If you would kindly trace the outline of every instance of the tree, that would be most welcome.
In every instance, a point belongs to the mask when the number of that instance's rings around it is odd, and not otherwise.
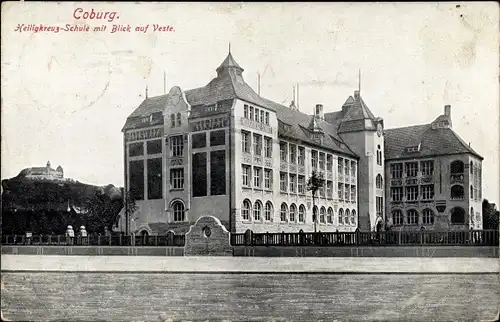
[[[94,195],[87,203],[85,208],[87,212],[86,215],[86,227],[88,232],[97,232],[104,231],[104,227],[111,227],[116,217],[123,205],[122,200],[118,199],[113,200],[106,194],[99,190],[94,193]]]
[[[315,200],[317,193],[317,191],[323,187],[325,182],[324,178],[323,173],[318,172],[314,169],[307,183],[307,191],[311,191],[313,200],[313,214],[314,230],[316,233],[317,217],[317,213],[315,213]]]
[[[499,227],[499,212],[496,208],[495,204],[489,203],[488,199],[484,199],[482,204],[483,220],[483,229],[498,229]]]

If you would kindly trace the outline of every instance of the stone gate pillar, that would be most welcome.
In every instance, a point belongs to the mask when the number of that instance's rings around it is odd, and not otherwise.
[[[233,256],[233,250],[230,244],[230,232],[223,226],[218,218],[211,216],[203,216],[198,219],[195,224],[191,226],[185,237],[184,256]]]

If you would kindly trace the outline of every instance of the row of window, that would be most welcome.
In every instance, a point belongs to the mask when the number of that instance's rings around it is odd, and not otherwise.
[[[273,204],[269,201],[266,202],[264,207],[260,200],[254,201],[256,202],[252,205],[251,200],[245,199],[242,205],[241,216],[243,221],[250,221],[259,222],[264,221],[269,222],[273,221]],[[289,207],[286,203],[282,203],[280,207],[280,222],[291,222],[306,223],[306,207],[302,204],[297,207],[293,202]],[[356,224],[356,211],[347,209],[345,211],[341,208],[338,213],[338,224]],[[334,213],[333,208],[329,207],[327,211],[325,207],[321,207],[319,211],[318,223],[327,224],[334,224]],[[314,214],[318,215],[318,207],[314,206]]]
[[[204,132],[192,134],[191,141],[192,149],[206,148],[207,144],[207,138],[209,139],[208,143],[210,147],[220,146],[224,146],[226,143],[226,130],[217,130],[209,132],[209,136],[207,136],[207,132]],[[182,157],[184,154],[184,139],[183,135],[178,135],[169,137],[170,145],[170,156],[175,157]]]
[[[430,209],[424,209],[422,213],[422,217],[420,219],[420,215],[418,211],[414,209],[409,209],[404,216],[402,211],[398,209],[392,211],[392,221],[395,226],[403,225],[407,224],[407,225],[430,224],[434,224],[434,212]]]
[[[270,116],[269,112],[262,109],[257,108],[250,105],[245,104],[244,107],[244,117],[251,120],[264,124],[269,125],[270,117]]]
[[[247,153],[252,153],[252,150],[254,155],[260,155],[264,154],[265,158],[272,158],[272,137],[263,136],[259,134],[253,133],[253,140],[252,137],[252,133],[247,131],[242,130],[242,152]],[[253,142],[253,150],[251,148]]]
[[[419,196],[419,186],[406,186],[405,188],[401,187],[391,187],[391,193],[392,201],[403,201],[403,197],[404,195],[407,201],[417,201]],[[434,184],[427,185],[420,185],[420,193],[422,197],[422,200],[433,200],[435,192],[434,191]]]
[[[253,167],[253,171],[251,165],[242,165],[242,185],[246,187],[262,188],[271,190],[273,182],[272,177],[273,179],[273,173],[272,169],[268,169],[260,167]]]
[[[433,176],[434,164],[433,160],[426,160],[428,161],[414,162],[398,163],[394,163],[390,165],[391,178],[397,179],[403,177],[403,168],[406,177],[417,177],[419,170],[419,163],[420,165],[420,169],[421,175],[426,176]]]
[[[159,139],[158,140],[154,140],[131,143],[128,146],[128,153],[129,157],[133,157],[142,156],[144,155],[144,146],[146,143],[146,151],[147,155],[151,155],[160,154],[162,153],[162,141],[163,140]]]

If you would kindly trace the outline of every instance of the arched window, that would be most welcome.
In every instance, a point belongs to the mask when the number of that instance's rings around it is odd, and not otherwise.
[[[342,208],[340,208],[338,214],[338,220],[339,224],[343,224],[343,214],[344,212]]]
[[[473,174],[473,161],[470,161],[470,174]]]
[[[470,185],[470,198],[473,199],[474,198],[473,193],[474,195],[474,190],[472,185]]]
[[[333,222],[333,210],[330,206],[327,211],[327,223],[332,224]]]
[[[320,212],[320,217],[319,219],[320,223],[324,223],[323,224],[325,223],[325,219],[326,211],[325,207],[321,207]]]
[[[424,209],[423,211],[423,215],[422,220],[423,218],[423,224],[433,224],[434,222],[434,212],[430,209]]]
[[[272,219],[273,207],[272,203],[268,201],[265,206],[265,221],[271,221]]]
[[[242,217],[243,220],[248,221],[250,220],[250,216],[251,202],[247,199],[246,198],[243,202],[242,209],[241,213]]]
[[[315,206],[313,208],[313,222],[317,222],[318,218],[317,219],[318,213],[318,208],[319,207]]]
[[[281,204],[280,219],[282,222],[286,222],[287,220],[287,216],[288,208],[285,202]]]
[[[140,234],[142,236],[148,236],[149,235],[148,231],[144,230],[142,230]]]
[[[474,211],[473,207],[471,207],[470,212],[470,217],[471,223],[473,226],[474,222]]]
[[[392,213],[393,225],[398,226],[403,224],[403,216],[401,210],[393,210]]]
[[[171,114],[171,126],[173,129],[176,125],[175,119],[175,115],[173,114]]]
[[[454,207],[451,211],[451,223],[454,224],[464,224],[465,222],[465,211],[463,208],[459,207]]]
[[[295,222],[296,218],[295,219],[296,215],[296,205],[292,203],[290,206],[290,211],[289,216],[290,222]]]
[[[417,225],[418,223],[418,212],[414,209],[409,209],[407,213],[407,223],[411,225]]]
[[[450,170],[451,174],[459,174],[464,172],[464,164],[462,161],[458,160],[451,162],[451,168]]]
[[[352,210],[351,215],[351,224],[356,224],[356,211],[354,210]]]
[[[177,222],[181,222],[185,221],[185,213],[184,204],[180,201],[175,201],[172,206],[174,214],[174,221]]]
[[[258,199],[254,204],[253,212],[254,216],[253,217],[255,221],[259,221],[261,220],[262,204]]]
[[[305,209],[304,205],[300,205],[299,208],[298,221],[302,223],[306,222],[305,221]]]
[[[379,189],[383,189],[383,179],[381,175],[379,173],[376,177],[376,188]]]
[[[177,126],[181,126],[181,114],[179,113],[177,113]]]
[[[351,210],[347,209],[345,211],[344,223],[347,224],[349,224],[349,221],[350,211]]]
[[[451,187],[451,199],[454,200],[463,200],[464,196],[464,190],[463,186],[459,185],[455,185]]]

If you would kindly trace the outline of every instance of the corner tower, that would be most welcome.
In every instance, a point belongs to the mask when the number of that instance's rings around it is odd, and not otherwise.
[[[359,90],[355,90],[354,96],[350,96],[342,106],[341,117],[342,121],[339,123],[338,133],[343,140],[360,158],[358,166],[358,203],[359,211],[358,226],[361,231],[374,231],[383,229],[385,221],[384,210],[384,142],[383,119],[374,116],[362,99]]]

